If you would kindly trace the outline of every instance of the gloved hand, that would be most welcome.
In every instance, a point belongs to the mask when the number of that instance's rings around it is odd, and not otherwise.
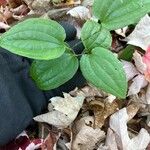
[[[86,82],[79,69],[73,78],[66,83],[59,87],[55,89],[45,92],[41,91],[37,88],[35,84],[29,76],[29,71],[30,63],[27,58],[24,58],[13,54],[4,49],[0,48],[0,145],[4,145],[13,139],[27,127],[31,122],[33,117],[41,113],[43,108],[47,107],[48,100],[52,97],[62,95],[62,92],[68,92],[72,90],[76,87],[82,87]],[[71,47],[76,43],[80,41],[75,39],[76,35],[76,30],[71,24],[64,22],[59,23],[64,27],[67,35],[66,40]],[[75,52],[80,53],[84,48],[81,43],[73,48]]]

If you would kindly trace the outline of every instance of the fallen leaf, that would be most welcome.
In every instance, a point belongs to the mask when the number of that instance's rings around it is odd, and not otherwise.
[[[144,74],[146,70],[146,68],[147,68],[145,63],[144,63],[141,55],[136,51],[135,51],[133,55],[133,59],[136,67],[138,71],[142,74]]]
[[[75,7],[68,11],[67,14],[69,14],[73,17],[78,18],[84,20],[90,19],[91,17],[91,15],[89,9],[83,6],[78,6],[76,7]]]
[[[149,33],[150,29],[150,18],[147,13],[139,22],[136,26],[133,32],[127,37],[128,43],[129,44],[134,45],[140,47],[144,50],[146,51],[148,47],[150,44],[150,31]]]
[[[115,133],[109,128],[108,127],[107,134],[105,144],[106,145],[107,145],[109,150],[118,150],[117,145],[116,138],[115,137]]]
[[[95,120],[94,127],[99,128],[101,128],[103,126],[106,119],[108,117],[115,112],[118,108],[118,104],[114,101],[111,103],[106,100],[104,103],[99,100],[93,100],[95,101],[91,101],[89,104],[90,109],[93,111]]]
[[[76,122],[76,129],[77,133],[74,137],[72,145],[72,150],[93,150],[95,147],[97,142],[104,140],[105,136],[104,130],[103,132],[102,130],[98,128],[94,129],[89,125],[91,125],[91,121],[94,120],[90,117],[84,117],[86,118],[81,118],[80,120]]]
[[[110,122],[109,122],[111,130],[114,132],[116,140],[117,146],[119,149],[126,150],[145,150],[148,145],[150,141],[150,136],[148,132],[144,129],[142,128],[137,136],[131,139],[129,137],[127,127],[127,122],[129,119],[129,118],[126,107],[113,114],[110,118]]]
[[[19,15],[17,16],[22,15],[23,15],[27,14],[28,10],[28,7],[24,4],[20,5],[20,6],[16,8],[11,10],[11,13],[12,11],[14,15]]]
[[[126,107],[128,116],[128,121],[132,119],[137,113],[140,107],[138,103],[134,103],[130,104],[127,108]]]
[[[149,83],[145,80],[145,76],[140,74],[141,75],[136,76],[132,81],[133,81],[131,85],[129,87],[128,96],[138,94],[142,88],[146,87],[148,84]]]
[[[66,93],[64,93],[64,98],[60,97],[54,97],[50,99],[51,102],[48,107],[50,112],[35,117],[34,120],[38,121],[39,122],[45,122],[49,124],[53,125],[59,128],[64,128],[71,124],[73,122],[77,115],[80,109],[81,108],[85,97],[80,95],[81,96],[73,97]],[[52,111],[51,110],[52,107],[54,107]]]
[[[134,65],[130,62],[122,60],[121,61],[123,65],[123,68],[125,71],[128,82],[130,80],[138,74],[140,73],[136,70],[136,69]]]
[[[94,1],[94,0],[83,0],[82,3],[83,6],[87,7],[91,6],[90,7],[93,5]]]
[[[126,35],[125,35],[128,28],[127,25],[126,27],[119,29],[115,30],[115,31],[117,34],[123,36],[121,37],[126,37]]]
[[[11,27],[9,25],[2,22],[0,22],[0,29],[9,29]]]
[[[46,150],[44,149],[49,150],[53,150],[56,143],[58,139],[57,135],[56,135],[53,133],[49,133],[45,140],[44,141],[41,146],[41,150]]]

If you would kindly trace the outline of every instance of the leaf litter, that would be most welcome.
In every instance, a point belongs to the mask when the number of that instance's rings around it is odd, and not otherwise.
[[[39,148],[43,150],[63,149],[78,150],[95,150],[93,149],[102,150],[149,150],[150,136],[149,134],[150,130],[150,73],[150,34],[149,30],[150,26],[150,17],[146,14],[135,27],[133,31],[128,27],[116,30],[115,31],[112,36],[114,41],[112,47],[113,52],[118,46],[117,53],[123,50],[124,45],[122,43],[126,41],[128,45],[133,45],[135,50],[131,61],[121,60],[128,80],[128,95],[126,100],[119,100],[114,96],[97,89],[90,85],[88,85],[81,89],[76,89],[68,93],[64,93],[64,97],[54,97],[49,101],[48,108],[48,112],[44,114],[35,117],[34,120],[38,122],[41,135],[33,140],[31,135],[24,132],[22,133],[16,138],[14,146],[21,150],[22,149],[28,150]],[[0,30],[2,29],[7,30],[14,24],[22,19],[33,17],[48,17],[58,20],[65,19],[71,22],[78,30],[78,37],[80,37],[81,28],[86,19],[96,19],[91,14],[91,7],[93,3],[93,0],[70,0],[66,1],[58,0],[46,0],[42,1],[38,0],[9,0],[11,1],[2,0],[0,3]],[[26,139],[22,146],[19,142],[16,145],[16,140],[22,136]],[[126,33],[131,31],[128,37]],[[133,125],[140,126],[138,129]]]

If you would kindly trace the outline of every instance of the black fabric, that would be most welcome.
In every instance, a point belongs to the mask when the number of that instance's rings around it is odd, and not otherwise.
[[[73,49],[76,54],[81,54],[83,52],[84,48],[84,46],[80,39],[75,39],[73,40],[68,42],[68,45]]]
[[[46,106],[46,100],[42,92],[37,89],[31,79],[29,78],[28,73],[29,65],[27,61],[22,59],[21,57],[17,56],[6,51],[7,52],[0,52],[0,145],[2,145],[13,139],[15,137],[27,127],[31,121],[33,116],[38,114],[41,112],[42,108]]]
[[[60,23],[60,24],[64,29],[66,33],[66,37],[65,41],[70,41],[75,39],[77,32],[76,28],[68,22],[62,21],[58,23]]]
[[[47,107],[48,100],[52,97],[54,96],[58,96],[62,95],[62,92],[68,92],[72,90],[76,87],[82,87],[85,83],[86,81],[82,75],[80,70],[76,73],[74,77],[66,83],[56,89],[45,92],[41,91],[37,88],[35,84],[29,76],[29,69],[31,61],[31,60],[16,55],[11,53],[4,49],[0,48],[0,145],[3,145],[7,143],[13,139],[21,132],[31,123],[33,116],[35,116],[41,113],[43,109]],[[77,49],[77,46],[75,49],[75,43],[78,43],[78,39],[77,41],[74,40],[76,36],[76,32],[75,28],[67,23],[61,25],[67,27],[65,30],[71,29],[70,30],[67,34],[67,38],[65,38],[70,40],[70,39],[75,41],[70,42],[69,44],[74,50]],[[78,47],[78,52],[81,50],[81,53],[85,47],[81,46],[81,49]]]

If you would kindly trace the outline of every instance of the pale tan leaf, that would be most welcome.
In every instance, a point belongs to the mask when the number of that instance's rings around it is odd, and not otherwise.
[[[105,143],[107,147],[108,145],[108,149],[111,150],[118,150],[115,136],[114,132],[109,128],[108,127],[106,140]]]
[[[150,16],[149,18],[148,14],[144,16],[136,26],[133,32],[127,37],[128,43],[129,44],[134,45],[140,47],[144,50],[146,51],[148,47],[150,44],[150,31],[149,33],[150,29]]]
[[[123,68],[125,71],[128,82],[130,80],[138,74],[139,74],[139,73],[133,64],[130,62],[122,60],[123,61],[121,61],[123,65]]]
[[[75,136],[74,134],[74,139],[72,145],[72,150],[93,150],[95,147],[97,142],[100,141],[104,140],[105,136],[104,130],[103,132],[102,130],[98,128],[94,129],[90,126],[93,121],[93,118],[91,117],[84,117],[86,118],[81,118],[80,120],[76,122],[76,127],[75,129],[77,134]]]
[[[130,139],[128,135],[127,126],[128,115],[126,109],[127,108],[124,108],[120,110],[114,114],[110,117],[110,123],[109,121],[110,127],[115,133],[116,141],[119,148],[124,150],[127,146],[130,141]]]
[[[82,106],[84,100],[84,96],[71,97],[69,94],[65,93],[64,94],[64,98],[60,97],[54,97],[50,99],[51,103],[49,106],[49,108],[50,112],[34,117],[34,121],[35,120],[39,122],[45,122],[49,124],[51,124],[59,128],[64,128],[66,127],[72,123],[76,117],[79,111]],[[53,109],[52,111],[52,107],[53,105]]]
[[[10,26],[2,22],[0,22],[0,29],[9,29],[10,27]]]
[[[146,69],[147,68],[145,63],[143,62],[142,57],[136,50],[133,55],[133,59],[135,63],[135,65],[138,71],[143,74],[145,73]]]
[[[117,34],[123,36],[121,37],[126,37],[126,35],[125,35],[128,28],[127,25],[126,27],[119,29],[115,30],[115,31]]]
[[[67,12],[67,14],[69,14],[73,17],[78,18],[84,20],[90,19],[91,17],[91,15],[89,9],[83,6],[78,6],[76,7],[75,7]]]
[[[102,103],[102,102],[98,100],[93,100],[95,101],[91,101],[89,104],[90,109],[93,111],[95,120],[94,121],[94,127],[99,128],[101,128],[103,126],[106,119],[108,117],[112,114],[117,111],[118,107],[118,104],[114,101],[111,103],[110,104],[107,100],[105,103]]]
[[[150,141],[150,136],[148,132],[144,129],[141,129],[138,135],[135,137],[131,139],[129,137],[127,127],[127,122],[129,119],[129,117],[126,108],[124,108],[113,114],[110,118],[110,127],[112,130],[114,132],[117,145],[118,148],[122,150],[145,150],[145,149],[148,145]]]
[[[93,5],[94,1],[95,0],[83,0],[82,5],[86,7],[91,6]]]
[[[141,75],[136,76],[132,81],[133,81],[129,88],[128,95],[128,96],[138,94],[142,88],[146,87],[148,85],[148,81],[145,80],[145,76],[140,74]]]

